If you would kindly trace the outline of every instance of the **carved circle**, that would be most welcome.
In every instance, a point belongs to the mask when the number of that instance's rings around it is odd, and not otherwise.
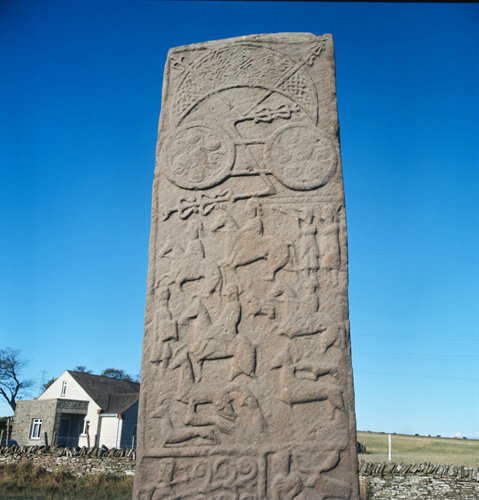
[[[238,462],[238,473],[243,480],[253,480],[256,476],[258,471],[256,462],[252,458],[248,457],[242,457]]]
[[[189,189],[204,189],[209,188],[223,181],[228,175],[233,165],[235,156],[235,147],[229,136],[222,130],[205,125],[191,125],[175,130],[166,140],[161,152],[165,166],[164,173],[171,182],[182,188]]]
[[[232,481],[234,478],[234,471],[231,466],[230,459],[225,457],[223,457],[216,460],[213,467],[213,472],[214,480],[225,481]]]
[[[195,477],[200,478],[206,477],[209,472],[209,468],[207,463],[205,462],[200,462],[195,465],[194,472]]]
[[[265,145],[264,156],[268,166],[280,182],[290,189],[299,190],[309,190],[319,188],[328,182],[336,170],[338,159],[337,148],[330,138],[322,134],[312,126],[295,124],[297,125],[288,125],[278,130],[271,140]]]

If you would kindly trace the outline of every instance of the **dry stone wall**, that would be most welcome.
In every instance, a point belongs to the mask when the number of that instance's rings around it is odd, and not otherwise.
[[[4,464],[19,463],[27,461],[50,472],[67,472],[79,476],[90,474],[133,475],[135,470],[136,451],[132,449],[78,448],[69,448],[58,446],[45,446],[18,446],[0,447],[0,466]]]
[[[412,500],[479,500],[479,470],[475,468],[425,463],[411,464],[381,463],[361,462],[359,464],[361,500],[397,500],[403,499]]]

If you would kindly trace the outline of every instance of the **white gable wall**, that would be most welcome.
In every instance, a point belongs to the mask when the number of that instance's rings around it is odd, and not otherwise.
[[[91,398],[86,392],[66,370],[37,398],[40,399],[71,399],[91,401]],[[63,381],[66,381],[66,392],[64,396],[61,395]]]
[[[98,445],[97,439],[99,419],[98,411],[100,408],[92,399],[88,394],[66,370],[36,399],[40,400],[45,399],[71,399],[83,401],[89,401],[88,412],[84,419],[90,421],[90,446],[92,447]],[[79,446],[87,446],[87,435],[81,435],[79,439]],[[66,383],[66,391],[64,395],[61,394],[64,380]]]
[[[122,431],[122,420],[116,415],[111,415],[105,414],[100,416],[100,437],[99,441],[98,446],[104,445],[109,448],[120,448],[120,443]]]

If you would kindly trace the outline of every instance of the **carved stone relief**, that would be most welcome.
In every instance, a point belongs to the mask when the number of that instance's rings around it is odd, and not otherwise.
[[[176,48],[169,52],[158,144],[154,186],[139,425],[138,460],[134,497],[140,499],[358,499],[356,464],[354,401],[350,352],[347,293],[347,243],[334,82],[334,54],[330,35],[282,34],[245,37]]]

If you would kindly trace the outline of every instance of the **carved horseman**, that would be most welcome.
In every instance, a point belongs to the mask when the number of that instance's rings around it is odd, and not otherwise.
[[[247,201],[246,206],[246,213],[248,217],[247,222],[238,230],[238,234],[234,237],[230,253],[226,258],[224,264],[234,265],[238,255],[245,247],[248,248],[254,246],[254,242],[259,242],[259,238],[264,235],[264,227],[262,219],[262,211],[261,206],[257,199],[253,198]]]
[[[240,227],[238,235],[232,239],[232,244],[227,246],[228,254],[221,263],[222,266],[228,267],[235,271],[241,266],[246,266],[260,260],[265,260],[267,264],[266,279],[272,281],[274,280],[278,271],[285,267],[290,260],[290,248],[291,244],[283,241],[276,235],[264,235],[264,226],[262,216],[263,214],[261,205],[256,198],[250,198],[246,204],[246,211],[248,218],[244,225]]]
[[[158,255],[162,258],[169,257],[172,261],[168,272],[163,275],[162,279],[166,279],[177,284],[182,292],[184,283],[191,281],[205,280],[206,296],[212,293],[220,287],[222,279],[221,272],[218,265],[206,258],[204,246],[200,237],[201,223],[191,219],[187,225],[186,232],[188,239],[185,250],[178,244],[168,240]]]
[[[230,284],[225,287],[226,297],[217,320],[213,322],[207,308],[200,298],[196,297],[191,305],[185,312],[179,322],[185,326],[194,320],[193,333],[193,338],[188,349],[195,376],[195,380],[200,381],[202,376],[202,367],[205,360],[232,358],[229,378],[232,380],[242,373],[249,376],[253,375],[256,363],[255,350],[247,338],[242,335],[238,334],[238,326],[241,316],[241,305],[239,299],[237,285]]]

